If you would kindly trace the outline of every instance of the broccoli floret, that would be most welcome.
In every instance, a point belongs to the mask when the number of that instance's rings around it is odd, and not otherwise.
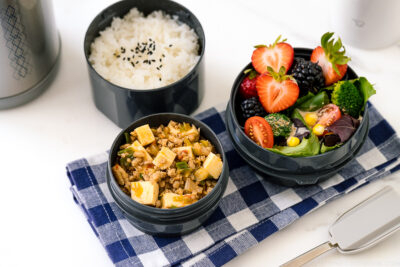
[[[331,97],[332,103],[336,105],[340,108],[343,113],[348,114],[354,118],[358,118],[361,111],[363,107],[364,101],[363,97],[361,93],[357,87],[352,83],[348,81],[342,81],[335,84]]]
[[[271,127],[272,129],[273,135],[277,137],[278,136],[288,137],[290,134],[292,130],[292,123],[290,119],[285,115],[278,113],[270,113],[272,114],[268,114],[265,118]]]

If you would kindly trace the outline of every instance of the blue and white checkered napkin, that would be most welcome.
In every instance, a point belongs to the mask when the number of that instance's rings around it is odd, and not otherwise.
[[[234,150],[224,124],[224,112],[219,113],[214,107],[196,116],[209,125],[218,135],[225,149],[230,168],[230,177],[227,189],[216,211],[206,223],[198,230],[185,236],[173,238],[152,237],[138,230],[129,223],[115,204],[106,185],[106,170],[107,152],[102,154],[72,162],[67,165],[67,171],[72,185],[71,189],[75,200],[85,213],[88,221],[113,262],[118,266],[162,266],[166,265],[199,266],[220,266],[237,256],[275,232],[287,226],[299,218],[335,198],[370,182],[388,175],[400,169],[400,140],[390,125],[381,116],[373,106],[369,104],[370,130],[368,138],[359,155],[335,176],[316,185],[290,188],[269,182],[267,177],[260,177],[248,166]]]

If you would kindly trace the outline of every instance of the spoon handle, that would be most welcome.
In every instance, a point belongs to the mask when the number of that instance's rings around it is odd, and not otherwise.
[[[326,242],[308,251],[289,261],[280,266],[281,267],[296,267],[301,266],[315,258],[337,246],[333,245],[329,242]]]

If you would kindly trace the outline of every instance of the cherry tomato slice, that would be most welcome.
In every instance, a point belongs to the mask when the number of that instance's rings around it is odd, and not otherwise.
[[[273,146],[274,141],[273,134],[272,130],[269,124],[264,118],[257,116],[253,116],[246,120],[245,125],[245,131],[246,135],[250,138],[256,143],[264,148],[272,148]]]
[[[318,119],[317,123],[322,125],[326,127],[331,125],[341,117],[341,113],[339,107],[334,104],[330,104],[323,106],[318,112]]]

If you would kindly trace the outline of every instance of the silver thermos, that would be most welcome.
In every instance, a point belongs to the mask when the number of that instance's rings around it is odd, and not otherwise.
[[[0,0],[0,109],[8,108],[23,104],[36,97],[44,91],[56,74],[59,59],[61,43],[56,27],[53,12],[51,0]]]

